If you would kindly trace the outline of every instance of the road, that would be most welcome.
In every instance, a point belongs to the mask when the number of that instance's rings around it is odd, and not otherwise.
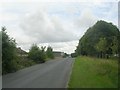
[[[63,58],[59,60],[51,60],[46,62],[42,64],[38,64],[21,70],[14,73],[11,73],[3,76],[2,79],[3,84],[2,82],[3,89],[4,88],[66,88],[70,75],[70,73],[72,69],[72,63],[75,61],[71,58]]]

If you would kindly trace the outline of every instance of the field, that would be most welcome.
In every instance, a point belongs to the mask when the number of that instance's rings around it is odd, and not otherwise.
[[[68,88],[117,88],[118,86],[118,62],[117,60],[105,59],[101,59],[89,57],[85,57],[81,56],[82,57],[77,57],[75,60],[73,67],[72,73],[68,84]]]

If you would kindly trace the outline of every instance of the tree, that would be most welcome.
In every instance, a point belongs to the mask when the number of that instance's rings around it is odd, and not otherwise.
[[[100,53],[100,54],[101,59],[104,55],[105,57],[105,53],[107,49],[107,43],[106,38],[100,38],[99,42],[97,43],[95,47],[98,52]]]
[[[45,62],[45,57],[43,53],[45,53],[41,50],[40,49],[36,44],[33,44],[29,51],[28,56],[28,58],[33,59],[31,60],[35,60],[34,61],[39,63],[40,62]]]
[[[30,49],[28,55],[29,58],[33,60],[39,59],[36,57],[38,52],[39,52],[39,47],[35,44],[33,44]]]
[[[45,60],[47,56],[46,57],[46,52],[45,51],[46,45],[45,47],[41,46],[41,50],[42,54],[41,52],[41,57]]]
[[[113,44],[111,48],[112,48],[113,54],[118,54],[118,41],[117,37],[113,37],[113,43],[111,44]]]
[[[65,58],[69,56],[69,54],[65,53],[63,54],[63,58]]]
[[[16,44],[14,39],[9,37],[7,34],[6,29],[5,27],[2,27],[2,31],[0,32],[1,34],[0,35],[2,35],[2,74],[3,74],[16,71],[17,69],[17,65],[16,62],[17,64],[16,59],[16,51],[15,53],[16,48]]]
[[[71,56],[72,58],[77,57],[76,53],[71,53]]]
[[[48,46],[50,47],[47,47],[47,49],[46,53],[48,58],[54,58],[53,50],[52,47]]]
[[[114,47],[114,51],[116,46],[114,44],[113,48],[111,46],[113,42],[116,42],[114,41],[113,40],[114,35],[116,38],[119,32],[120,33],[119,29],[114,25],[111,23],[109,23],[105,21],[99,20],[101,21],[97,21],[97,23],[91,27],[87,29],[87,30],[84,35],[80,38],[78,45],[75,51],[76,54],[79,55],[86,55],[93,56],[97,56],[98,52],[99,53],[95,46],[96,46],[100,39],[101,38],[103,38],[103,36],[106,40],[107,46],[106,44],[107,51],[105,53],[109,55],[113,52],[113,49]],[[118,37],[117,39],[119,39]],[[118,46],[119,48],[119,45]]]

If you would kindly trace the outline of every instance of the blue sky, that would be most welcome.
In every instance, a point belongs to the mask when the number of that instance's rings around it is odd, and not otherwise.
[[[89,27],[93,26],[98,20],[104,20],[108,22],[112,22],[114,25],[118,26],[118,0],[98,0],[100,1],[94,0],[89,0],[85,1],[81,0],[69,0],[71,1],[63,0],[50,0],[52,1],[46,0],[40,0],[42,1],[36,0],[14,0],[6,1],[8,0],[3,0],[1,1],[0,10],[0,17],[1,24],[2,26],[6,26],[8,34],[12,37],[16,39],[17,45],[18,46],[23,47],[21,48],[27,51],[28,51],[30,47],[33,43],[37,43],[40,46],[52,46],[55,51],[61,51],[69,53],[75,52],[74,51],[78,43],[78,41]]]

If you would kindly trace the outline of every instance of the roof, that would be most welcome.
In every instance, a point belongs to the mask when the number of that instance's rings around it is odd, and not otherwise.
[[[20,54],[29,54],[27,52],[23,50],[22,50],[20,47],[16,49],[16,52]]]
[[[57,51],[53,51],[53,53],[61,53],[63,52]]]

